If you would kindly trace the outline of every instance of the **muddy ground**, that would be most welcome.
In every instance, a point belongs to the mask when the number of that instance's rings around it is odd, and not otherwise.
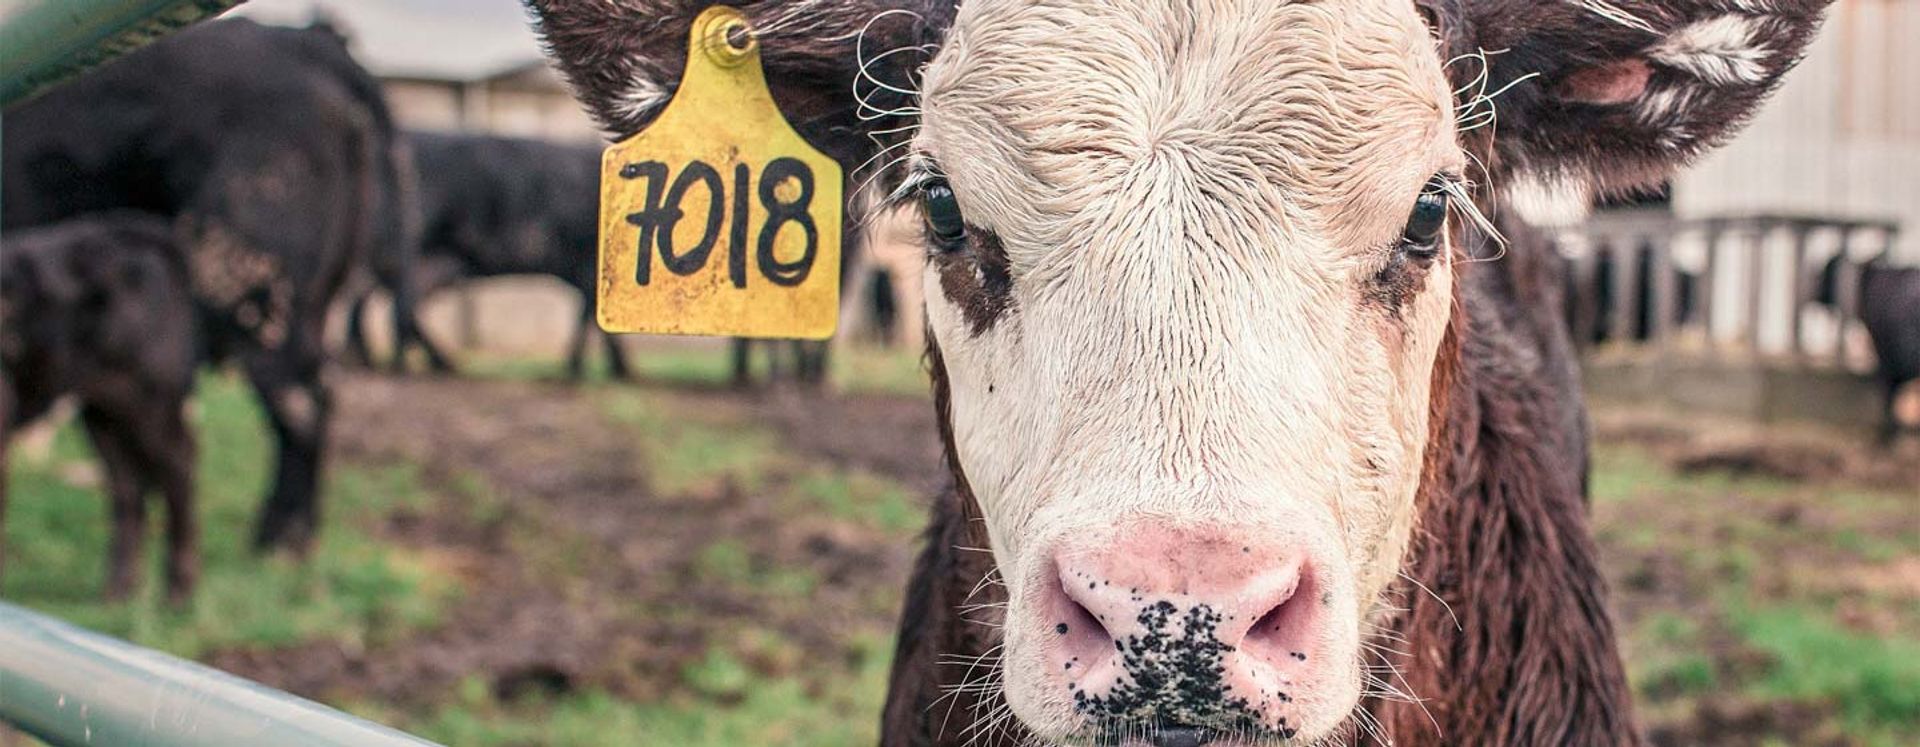
[[[912,530],[837,519],[786,500],[807,464],[823,464],[881,475],[924,497],[941,486],[932,410],[920,397],[739,393],[718,389],[649,387],[641,398],[615,406],[615,387],[575,388],[544,382],[355,376],[341,384],[335,458],[360,464],[414,463],[445,501],[391,517],[380,533],[422,550],[442,570],[461,578],[465,592],[440,626],[363,649],[327,641],[288,649],[222,651],[211,657],[216,666],[299,693],[326,699],[426,707],[455,686],[479,678],[499,697],[592,688],[647,702],[684,688],[684,671],[716,640],[776,631],[783,645],[745,646],[753,671],[786,677],[841,670],[846,659],[876,655],[853,639],[887,636],[910,558]],[[1657,416],[1599,417],[1601,442],[1643,450],[1668,469],[1765,478],[1805,487],[1753,502],[1757,520],[1787,529],[1823,521],[1818,494],[1831,485],[1920,493],[1920,454],[1868,455],[1848,444],[1816,439],[1765,439],[1711,432]],[[1723,570],[1690,562],[1682,549],[1634,534],[1641,524],[1678,525],[1706,544],[1734,540],[1712,513],[1650,510],[1645,504],[1600,501],[1595,508],[1623,631],[1661,615],[1705,621],[1694,645],[1714,670],[1737,675],[1767,662],[1715,622]],[[1660,693],[1657,682],[1644,716],[1660,744],[1754,744],[1765,734],[1789,744],[1850,743],[1815,706],[1695,692]],[[789,458],[737,478],[667,481],[649,473],[648,444],[609,413],[625,406],[645,408],[650,418],[758,433]],[[1853,570],[1858,584],[1880,584],[1897,612],[1870,603],[1852,612],[1860,629],[1920,637],[1898,606],[1920,604],[1920,563],[1909,557],[1889,565]],[[713,547],[744,541],[746,575],[717,583],[711,565]],[[1739,582],[1754,587],[1799,583],[1804,567],[1779,561]],[[1796,554],[1817,567],[1831,559],[1822,547],[1796,548],[1788,531],[1770,535],[1763,552]],[[755,581],[797,571],[801,580],[788,588]]]
[[[504,698],[533,688],[560,691],[590,686],[640,701],[659,698],[675,687],[685,666],[706,651],[709,639],[740,627],[773,628],[807,656],[852,657],[848,631],[883,631],[890,621],[894,592],[903,585],[911,547],[907,539],[767,501],[795,476],[777,468],[749,489],[733,479],[702,482],[676,492],[656,491],[635,433],[608,421],[599,392],[554,383],[356,376],[340,385],[335,458],[357,462],[418,464],[432,487],[457,497],[428,511],[395,516],[383,532],[419,548],[463,579],[466,592],[441,627],[422,635],[359,651],[326,641],[292,649],[220,652],[212,664],[300,694],[401,705],[431,702],[458,682],[479,673]],[[770,427],[794,457],[888,474],[925,495],[940,484],[931,412],[918,398],[867,397],[849,400],[784,394],[687,389],[664,393],[665,418],[691,417],[710,424]],[[696,564],[709,547],[727,539],[750,538],[750,572],[799,571],[813,579],[803,598],[716,583]],[[806,661],[750,661],[768,674],[790,674]]]

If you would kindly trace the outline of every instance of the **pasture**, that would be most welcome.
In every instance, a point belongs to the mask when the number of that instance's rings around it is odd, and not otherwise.
[[[457,745],[840,745],[874,741],[902,587],[928,496],[944,478],[917,355],[856,351],[835,358],[842,394],[728,391],[721,346],[650,344],[634,358],[643,383],[563,386],[559,363],[517,359],[473,360],[470,378],[389,377],[335,370],[339,405],[321,536],[309,562],[249,556],[247,532],[270,466],[271,439],[241,379],[204,374],[191,419],[199,434],[205,573],[193,607],[169,609],[153,575],[129,604],[99,602],[107,524],[99,476],[79,430],[69,424],[42,446],[15,444],[2,597]],[[1592,509],[1642,723],[1660,745],[1902,745],[1920,741],[1920,454],[1877,455],[1817,432],[1756,435],[1690,420],[1599,409]]]

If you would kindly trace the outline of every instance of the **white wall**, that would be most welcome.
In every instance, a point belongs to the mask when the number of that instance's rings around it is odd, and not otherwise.
[[[1674,207],[1681,216],[1765,212],[1808,213],[1901,221],[1904,236],[1896,250],[1903,261],[1920,263],[1920,42],[1920,3],[1909,0],[1839,0],[1809,55],[1741,136],[1675,180]]]

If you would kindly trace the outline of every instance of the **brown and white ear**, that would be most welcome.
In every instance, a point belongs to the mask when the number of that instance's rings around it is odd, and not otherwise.
[[[867,134],[902,127],[914,110],[910,90],[952,18],[953,2],[934,0],[727,0],[749,18],[759,43],[763,67],[777,104],[804,137],[851,170],[879,146]],[[545,46],[578,97],[612,139],[622,139],[646,127],[671,100],[682,78],[691,23],[713,0],[524,0]]]
[[[1817,31],[1827,0],[1417,0],[1439,33],[1460,98],[1464,126],[1483,125],[1468,135],[1476,153],[1486,158],[1493,177],[1520,177],[1613,193],[1652,184],[1734,134],[1798,59]]]

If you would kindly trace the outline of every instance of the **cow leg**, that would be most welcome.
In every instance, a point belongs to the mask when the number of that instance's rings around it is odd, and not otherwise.
[[[146,533],[145,528],[146,513],[144,501],[145,485],[136,449],[130,441],[134,436],[129,424],[93,406],[82,409],[82,418],[93,446],[105,468],[110,509],[111,537],[108,552],[108,575],[106,585],[106,597],[110,600],[123,600],[130,596],[136,584],[136,564],[141,555]]]
[[[1883,381],[1885,388],[1882,421],[1876,439],[1876,444],[1883,449],[1890,449],[1898,438],[1900,427],[1896,410],[1901,386],[1900,382],[1890,379]]]
[[[259,517],[254,540],[255,551],[288,550],[305,556],[318,526],[317,490],[331,405],[328,392],[321,382],[318,356],[305,353],[298,340],[286,348],[258,352],[246,362],[248,375],[259,396],[277,440],[278,455],[275,482]]]
[[[751,341],[744,338],[735,338],[730,341],[731,353],[731,384],[736,389],[747,389],[751,384]]]
[[[603,342],[611,375],[614,379],[622,381],[632,381],[633,375],[626,357],[626,353],[619,341],[613,334],[602,331],[599,334]]]
[[[153,410],[151,427],[141,429],[143,454],[166,506],[166,522],[167,552],[165,564],[168,603],[178,606],[190,600],[199,576],[199,541],[194,499],[194,471],[197,451],[194,436],[184,418],[184,400],[172,400]]]
[[[800,378],[809,388],[818,389],[826,384],[831,346],[830,341],[807,341],[796,343],[796,352],[800,359]]]
[[[355,298],[348,307],[346,323],[346,349],[348,360],[352,365],[371,368],[374,364],[370,343],[366,336],[365,317],[372,293],[364,293]]]
[[[448,374],[454,372],[454,367],[439,345],[428,336],[419,324],[416,300],[425,296],[415,292],[412,287],[416,284],[410,277],[399,284],[394,292],[393,315],[394,336],[396,341],[395,372],[403,372],[406,368],[406,352],[411,347],[417,345],[427,357],[429,369],[435,373]]]
[[[593,320],[593,308],[591,298],[583,296],[582,303],[568,348],[567,367],[567,376],[570,381],[577,382],[584,380],[585,374],[585,351],[587,339]]]

